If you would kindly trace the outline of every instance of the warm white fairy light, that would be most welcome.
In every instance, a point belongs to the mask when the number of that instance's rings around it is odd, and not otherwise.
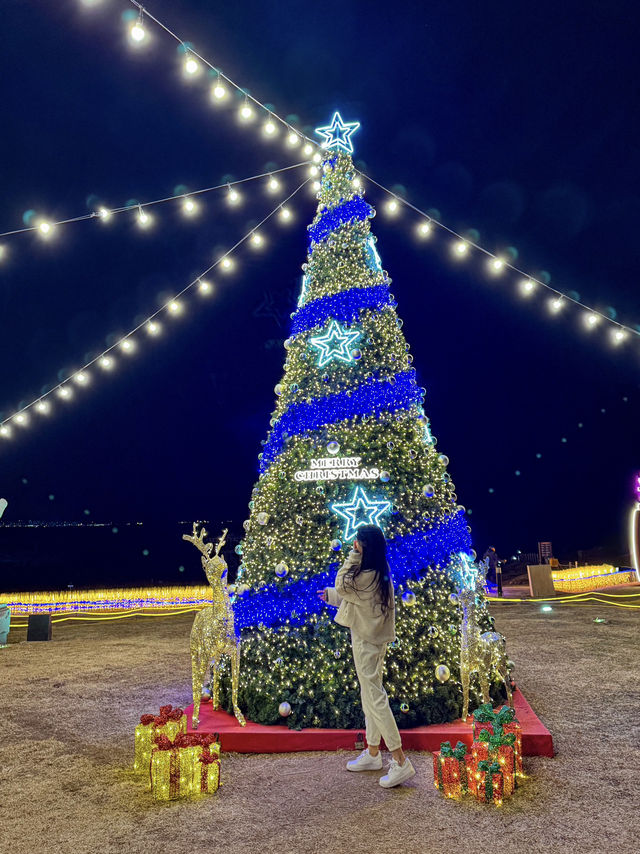
[[[291,220],[292,216],[291,210],[287,206],[282,206],[279,213],[280,220],[287,222]]]
[[[388,215],[395,216],[399,211],[399,202],[395,199],[390,199],[385,206],[385,210]]]
[[[21,426],[27,426],[29,420],[27,415],[23,411],[14,416],[13,421],[14,421]]]
[[[235,188],[228,185],[227,201],[231,205],[237,205],[241,200],[241,196],[239,192]]]
[[[247,122],[253,119],[254,115],[254,111],[251,106],[246,99],[239,111],[239,116],[242,121]]]
[[[7,256],[7,250],[5,246],[0,244],[0,262],[5,260]]]
[[[146,38],[146,31],[143,23],[142,14],[141,12],[137,20],[129,27],[129,37],[132,42],[137,45],[141,44]]]
[[[318,166],[314,165],[313,165],[309,168],[308,172],[309,176],[314,177],[315,177],[319,174],[319,170]]]
[[[319,181],[316,181],[312,182],[311,187],[314,192],[318,192],[321,188],[321,182]]]
[[[264,124],[262,129],[265,136],[272,137],[276,135],[278,129],[276,124],[270,116]]]
[[[594,313],[589,313],[584,317],[584,322],[588,329],[594,328],[598,324],[600,320],[600,316]]]
[[[549,300],[549,308],[553,313],[557,313],[559,311],[563,308],[563,300],[560,296]]]
[[[298,145],[301,141],[301,137],[295,131],[291,130],[287,136],[287,143],[290,147],[294,147]]]
[[[71,399],[73,395],[72,389],[66,385],[58,387],[57,392],[58,396],[65,400]]]
[[[304,155],[308,157],[312,155],[313,153],[313,147],[310,143],[306,143],[303,148],[302,150]]]
[[[184,66],[183,66],[185,74],[191,77],[195,76],[201,69],[200,65],[193,55],[189,53],[185,54]]]
[[[161,327],[159,323],[155,321],[151,320],[145,324],[145,329],[147,333],[151,336],[156,336],[161,332]]]
[[[38,223],[37,229],[38,228],[40,234],[45,237],[49,237],[52,235],[54,227],[53,224],[45,220],[43,220]]]
[[[7,425],[4,424],[0,426],[0,433],[3,437],[8,438],[11,436],[11,428]]]
[[[233,263],[231,259],[225,256],[220,263],[221,268],[226,272],[230,272],[233,268]]]
[[[273,193],[277,192],[280,188],[280,183],[274,176],[270,176],[269,180],[267,182],[267,187],[269,191]]]
[[[361,177],[357,176],[353,178],[352,182],[353,188],[354,186],[357,190],[358,189],[362,186],[362,182]]]
[[[143,209],[141,205],[138,205],[138,209],[137,222],[139,226],[144,229],[148,228],[152,223],[152,217]]]
[[[35,410],[41,414],[49,414],[51,410],[51,406],[49,401],[40,399],[35,405]]]
[[[182,206],[183,213],[187,216],[191,216],[195,215],[198,211],[198,204],[192,197],[185,196],[183,201]]]
[[[313,162],[317,163],[321,163],[322,161],[322,156],[319,152],[315,152],[312,158]]]
[[[210,295],[213,291],[213,287],[211,283],[206,280],[200,279],[198,283],[198,291],[203,295]]]
[[[101,206],[98,210],[98,215],[101,220],[102,221],[106,222],[110,220],[112,216],[112,212],[107,208],[105,206]]]
[[[618,345],[622,343],[627,339],[628,335],[626,331],[621,329],[617,329],[612,332],[612,339],[614,344]]]
[[[469,244],[463,240],[458,240],[453,245],[453,250],[455,255],[459,257],[464,257],[467,253],[469,248]]]
[[[424,239],[430,236],[432,232],[432,228],[431,223],[427,221],[428,222],[419,223],[416,228],[416,232],[419,237]]]
[[[225,99],[228,93],[226,88],[219,79],[211,88],[211,94],[213,99],[217,101],[221,101]]]
[[[86,385],[89,380],[89,375],[83,371],[79,371],[73,376],[73,380],[80,385]]]
[[[103,370],[111,370],[114,366],[114,361],[112,357],[105,355],[100,358],[98,363]]]
[[[252,247],[257,248],[261,248],[264,242],[263,238],[260,233],[254,232],[250,239],[250,243]]]
[[[489,268],[491,273],[495,275],[499,274],[503,272],[505,267],[505,262],[502,258],[496,257],[489,260]]]
[[[528,296],[532,295],[536,287],[536,283],[530,279],[525,279],[520,284],[520,290],[524,296]]]
[[[129,338],[125,338],[120,342],[120,347],[124,352],[128,354],[132,354],[135,349],[135,345],[133,341]]]
[[[166,306],[171,314],[177,315],[182,312],[182,306],[177,300],[173,300]]]

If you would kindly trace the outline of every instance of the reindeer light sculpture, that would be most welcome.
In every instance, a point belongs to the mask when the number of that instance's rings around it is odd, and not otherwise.
[[[247,724],[237,704],[240,661],[240,641],[235,632],[233,610],[226,581],[227,565],[220,552],[225,542],[227,529],[223,531],[212,558],[213,544],[204,542],[208,534],[203,526],[198,534],[198,525],[194,522],[192,535],[183,535],[183,539],[195,545],[202,555],[202,565],[212,590],[212,605],[204,608],[195,617],[190,638],[192,669],[193,710],[192,725],[195,730],[198,726],[201,697],[204,679],[209,667],[213,669],[212,703],[214,709],[219,708],[219,669],[224,655],[228,655],[231,662],[232,700],[235,716],[241,726]]]
[[[483,703],[490,703],[489,682],[493,670],[497,671],[505,685],[509,707],[512,703],[512,696],[508,672],[508,660],[506,652],[506,641],[502,634],[492,631],[481,633],[477,621],[478,598],[482,595],[488,567],[488,561],[483,561],[479,565],[474,585],[461,587],[458,593],[458,600],[463,612],[460,669],[463,692],[463,702],[462,721],[467,719],[469,711],[469,690],[471,676],[477,672],[482,692]]]

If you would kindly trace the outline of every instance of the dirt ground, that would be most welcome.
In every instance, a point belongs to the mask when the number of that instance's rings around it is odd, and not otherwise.
[[[26,643],[26,629],[13,630],[9,647],[0,650],[0,690],[3,725],[0,749],[3,789],[0,801],[0,850],[15,854],[166,851],[180,853],[202,849],[233,854],[314,854],[365,854],[397,850],[405,854],[462,850],[556,854],[638,851],[637,836],[640,689],[638,678],[640,612],[611,606],[560,606],[545,614],[535,605],[506,603],[493,606],[498,628],[506,635],[519,686],[555,738],[557,757],[525,759],[528,780],[502,808],[444,800],[433,786],[430,754],[412,755],[418,774],[409,785],[390,791],[379,787],[376,773],[350,774],[343,768],[350,753],[223,756],[223,787],[216,795],[195,801],[157,804],[132,772],[134,728],[141,713],[156,710],[164,702],[185,706],[190,700],[188,637],[192,617],[133,618],[94,623],[67,622],[55,625],[51,643]],[[593,623],[596,616],[606,617],[606,623]]]

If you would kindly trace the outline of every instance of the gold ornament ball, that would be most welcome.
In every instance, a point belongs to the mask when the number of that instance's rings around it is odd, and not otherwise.
[[[439,682],[443,683],[447,681],[450,677],[450,671],[447,665],[441,664],[435,667],[435,675]]]

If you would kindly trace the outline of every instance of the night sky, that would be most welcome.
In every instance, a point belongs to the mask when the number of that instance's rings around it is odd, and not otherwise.
[[[637,2],[537,2],[263,2],[211,3],[206,0],[148,0],[150,10],[240,85],[303,128],[326,124],[335,108],[363,125],[354,138],[357,164],[387,187],[402,185],[409,200],[458,231],[478,229],[481,244],[494,252],[516,247],[519,266],[537,276],[547,270],[553,285],[632,325],[640,323],[638,291],[640,196],[637,83]],[[640,339],[614,350],[602,328],[586,333],[575,308],[552,319],[543,296],[523,300],[513,274],[491,280],[478,253],[456,264],[442,235],[428,245],[417,242],[408,210],[392,223],[381,208],[372,225],[419,373],[439,450],[448,454],[459,500],[469,509],[478,551],[492,542],[503,555],[550,538],[561,556],[602,544],[624,551],[632,475],[640,465],[636,425],[640,415]],[[4,520],[141,520],[159,527],[154,545],[162,552],[162,526],[192,518],[231,519],[240,533],[283,362],[289,312],[293,311],[315,200],[306,189],[294,204],[295,223],[267,227],[268,246],[261,254],[242,249],[233,275],[213,275],[216,296],[187,298],[184,312],[108,376],[96,374],[91,388],[0,447],[0,494],[10,501]],[[179,184],[194,190],[299,162],[303,156],[238,125],[235,108],[211,106],[205,81],[183,82],[175,42],[152,26],[149,48],[135,51],[128,46],[121,14],[132,7],[124,0],[105,0],[88,9],[80,0],[4,0],[0,52],[2,184],[0,232],[21,227],[27,210],[55,219],[172,194]],[[275,206],[260,181],[246,187],[242,206],[230,211],[222,193],[205,195],[199,219],[187,222],[176,203],[157,208],[155,228],[141,234],[132,215],[62,227],[48,243],[29,234],[0,239],[7,255],[0,265],[0,412],[6,417],[107,346],[185,285]],[[283,179],[289,193],[304,177],[299,169]],[[372,188],[367,200],[379,206],[384,197]]]

